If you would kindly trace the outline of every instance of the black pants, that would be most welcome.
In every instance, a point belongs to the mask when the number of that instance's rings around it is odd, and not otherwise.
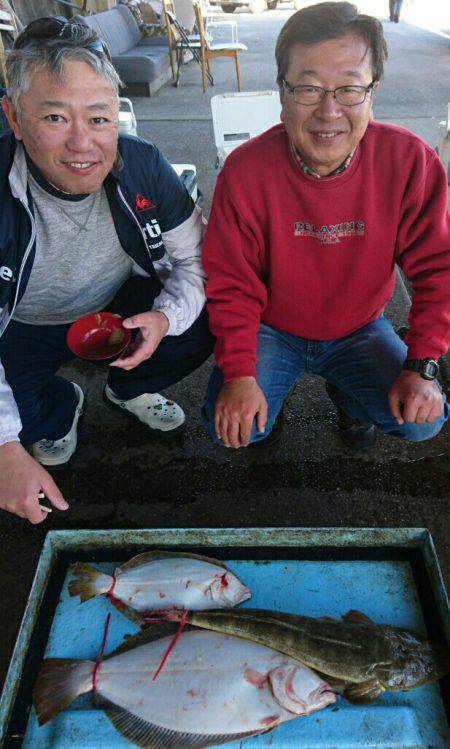
[[[6,379],[13,391],[23,425],[20,437],[22,444],[29,445],[43,438],[60,440],[69,430],[73,419],[76,403],[74,388],[69,381],[55,375],[60,366],[76,358],[67,346],[66,336],[69,325],[43,326],[27,325],[13,320],[0,340],[0,355],[5,371]],[[165,336],[151,357],[129,372],[112,366],[108,372],[108,384],[118,397],[125,400],[136,397],[146,392],[156,392],[181,380],[201,365],[212,352],[214,340],[209,330],[206,309],[186,332],[178,336]],[[107,309],[126,317],[150,310],[161,289],[160,283],[156,279],[133,276],[123,286]]]
[[[403,0],[389,0],[389,6],[390,20],[394,20],[394,16],[398,20],[400,16],[401,8],[402,8]]]

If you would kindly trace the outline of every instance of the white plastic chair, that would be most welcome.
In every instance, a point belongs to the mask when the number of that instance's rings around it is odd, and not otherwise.
[[[211,105],[215,144],[217,149],[216,167],[222,167],[225,160],[230,152],[247,140],[263,132],[280,121],[281,104],[278,91],[251,92],[229,93],[218,95],[211,98]]]
[[[216,29],[229,28],[231,35],[231,42],[236,43],[238,42],[238,38],[237,21],[234,19],[223,19],[217,16],[216,9],[206,0],[202,0],[201,5],[205,28],[205,32],[208,34],[212,29]]]
[[[450,102],[447,109],[447,119],[439,122],[438,131],[438,143],[436,150],[443,164],[448,176],[448,182],[450,185]]]
[[[137,123],[132,102],[129,98],[123,97],[119,97],[120,106],[119,111],[119,132],[123,134],[137,135]]]

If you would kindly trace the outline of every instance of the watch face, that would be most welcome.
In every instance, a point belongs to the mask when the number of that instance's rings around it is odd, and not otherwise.
[[[432,359],[428,359],[430,360],[425,360],[423,365],[421,374],[427,379],[433,379],[437,376],[439,367],[437,362]]]
[[[439,364],[435,359],[429,358],[425,358],[423,359],[412,359],[404,361],[403,369],[418,373],[423,379],[432,380],[437,377],[439,370]]]

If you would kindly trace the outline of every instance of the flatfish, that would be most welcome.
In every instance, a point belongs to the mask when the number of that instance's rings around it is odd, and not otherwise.
[[[43,662],[33,694],[39,724],[43,725],[79,695],[93,690],[100,705],[120,733],[136,745],[158,749],[199,749],[238,740],[273,729],[279,724],[311,713],[335,702],[336,697],[328,684],[308,668],[268,647],[220,633],[197,630],[183,631],[157,679],[152,680],[172,640],[170,636],[148,641],[151,635],[148,630],[137,635],[107,658],[100,662],[65,659],[48,659]]]
[[[313,670],[323,674],[330,683],[343,689],[344,697],[352,702],[367,704],[377,699],[384,691],[409,690],[442,678],[450,671],[450,651],[445,646],[427,639],[409,630],[384,624],[377,624],[364,614],[354,610],[347,612],[340,620],[329,617],[316,618],[274,611],[253,609],[244,609],[188,612],[184,620],[197,627],[228,634],[265,645],[296,659]],[[175,611],[161,614],[159,620],[176,621],[180,620],[180,613]]]
[[[72,570],[75,577],[69,584],[70,596],[79,596],[82,602],[105,593],[115,605],[136,622],[133,611],[141,615],[146,612],[171,609],[187,609],[192,610],[226,608],[230,608],[250,598],[251,594],[248,588],[220,561],[199,555],[177,552],[152,551],[138,555],[116,569],[113,576],[104,573],[85,563],[76,563]]]

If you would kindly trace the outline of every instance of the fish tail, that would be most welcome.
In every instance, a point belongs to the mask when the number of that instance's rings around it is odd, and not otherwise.
[[[69,583],[69,592],[71,596],[79,596],[82,603],[96,596],[109,591],[114,581],[114,578],[99,571],[86,563],[78,562],[73,566],[72,571],[76,578]]]
[[[38,676],[33,692],[33,703],[35,707],[40,727],[53,718],[79,695],[90,691],[93,687],[93,675],[96,664],[92,661],[69,659],[50,658],[43,661]]]

